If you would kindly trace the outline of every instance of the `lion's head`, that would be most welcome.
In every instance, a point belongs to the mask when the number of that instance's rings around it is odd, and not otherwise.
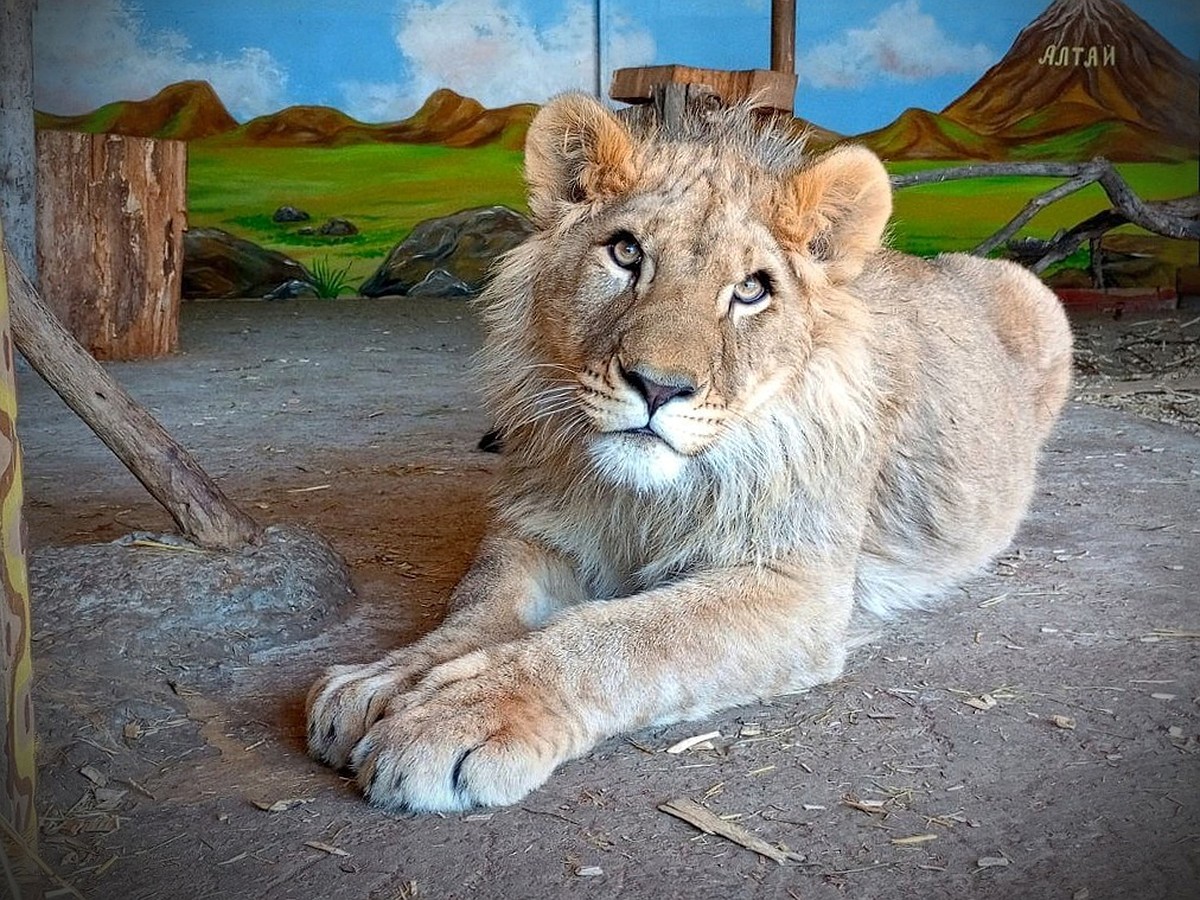
[[[623,121],[587,95],[563,95],[542,108],[531,125],[526,144],[526,177],[537,234],[505,260],[484,299],[491,331],[485,357],[492,406],[513,453],[577,458],[607,481],[643,490],[658,490],[735,450],[745,455],[753,430],[781,404],[801,402],[796,393],[819,353],[843,340],[839,325],[857,314],[846,290],[878,248],[892,207],[889,180],[879,160],[865,149],[850,146],[811,160],[789,129],[757,122],[747,108],[697,114],[672,131],[634,117]]]

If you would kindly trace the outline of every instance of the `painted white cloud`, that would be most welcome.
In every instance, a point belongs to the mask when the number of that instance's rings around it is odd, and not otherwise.
[[[183,33],[170,30],[147,30],[130,0],[38,0],[34,32],[34,70],[35,106],[41,110],[65,115],[89,111],[109,101],[146,98],[172,82],[196,79],[209,81],[234,116],[243,119],[273,111],[283,104],[287,74],[266,50],[247,46],[236,56],[197,57]]]
[[[943,31],[935,19],[920,9],[919,0],[903,0],[886,8],[865,27],[846,30],[838,40],[820,45],[798,56],[797,69],[801,83],[823,88],[861,88],[874,79],[883,76],[905,81],[916,81],[947,74],[978,71],[992,64],[998,57],[984,44],[965,45],[953,42]]]
[[[343,110],[365,121],[395,120],[412,114],[435,88],[447,87],[491,107],[545,99],[556,92],[574,88],[589,90],[595,87],[595,4],[578,0],[565,4],[559,20],[539,28],[518,0],[422,0],[398,3],[394,17],[394,41],[410,76],[405,82],[342,82]],[[605,79],[613,68],[645,64],[653,60],[655,47],[652,36],[625,18],[609,17],[605,37]]]

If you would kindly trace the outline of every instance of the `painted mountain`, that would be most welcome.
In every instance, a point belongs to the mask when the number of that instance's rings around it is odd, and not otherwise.
[[[182,140],[186,141],[206,138],[233,131],[238,125],[211,86],[205,81],[184,81],[169,85],[150,98],[142,101],[118,101],[106,104],[89,113],[71,116],[63,116],[36,112],[36,127],[42,129],[65,130]]]
[[[1195,159],[1200,153],[1200,69],[1120,0],[1057,0],[1020,33],[1010,50],[969,89],[937,115],[920,110],[907,110],[895,123],[860,138],[887,159],[1086,159],[1100,154],[1116,161],[1167,161]]]
[[[473,147],[497,142],[514,150],[523,147],[526,129],[537,108],[533,103],[488,110],[476,100],[462,96],[448,89],[439,89],[429,96],[420,109],[409,118],[393,123],[369,124],[358,121],[332,108],[317,106],[296,106],[253,119],[223,135],[220,140],[238,143],[268,146],[342,146],[347,144],[370,142],[437,143],[452,147]]]
[[[413,116],[397,122],[374,125],[361,122],[333,108],[321,106],[294,106],[238,124],[206,81],[186,81],[167,86],[147,100],[112,102],[90,113],[76,116],[60,116],[38,112],[38,128],[185,140],[212,139],[221,143],[283,147],[329,147],[370,142],[438,143],[453,147],[472,147],[495,142],[514,149],[522,148],[526,129],[537,107],[531,103],[489,110],[476,101],[444,88],[434,92]]]
[[[856,137],[886,159],[1081,160],[1103,155],[1115,161],[1181,161],[1200,156],[1200,68],[1119,0],[1056,0],[1021,32],[1005,56],[941,113],[909,108],[888,126]],[[216,142],[244,146],[329,147],[370,142],[437,143],[452,147],[472,147],[494,143],[520,150],[536,105],[522,104],[491,110],[446,88],[435,91],[412,117],[396,122],[369,125],[328,106],[294,106],[238,125],[207,82],[189,81],[170,85],[148,100],[114,102],[79,117],[38,114],[37,127]],[[810,124],[810,138],[816,148],[837,142],[841,136]]]

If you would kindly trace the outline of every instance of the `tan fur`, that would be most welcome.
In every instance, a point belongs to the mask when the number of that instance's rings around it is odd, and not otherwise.
[[[482,355],[488,401],[507,443],[489,532],[442,628],[375,664],[335,667],[313,686],[308,704],[310,750],[319,760],[352,767],[372,803],[434,811],[513,802],[546,780],[556,765],[620,731],[697,716],[833,679],[841,672],[854,607],[882,614],[928,601],[983,565],[1011,539],[1033,491],[1037,453],[1063,403],[1069,380],[1071,337],[1057,299],[1034,276],[1011,264],[951,255],[927,261],[893,253],[880,245],[892,203],[886,172],[867,150],[850,147],[813,160],[783,131],[757,127],[744,109],[709,114],[668,132],[643,122],[619,120],[588,97],[569,94],[548,104],[532,123],[527,146],[527,175],[538,232],[504,261],[482,302],[490,332]],[[765,277],[770,294],[754,300]]]

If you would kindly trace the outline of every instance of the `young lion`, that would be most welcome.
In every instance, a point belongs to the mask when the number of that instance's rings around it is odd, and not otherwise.
[[[685,719],[829,681],[841,672],[853,606],[880,614],[924,603],[984,564],[1010,541],[1031,495],[1039,447],[1051,429],[1068,389],[1072,338],[1057,298],[1033,276],[1015,265],[952,254],[927,261],[888,251],[880,243],[891,209],[890,181],[877,157],[853,146],[810,160],[784,128],[759,126],[744,108],[699,114],[675,128],[619,118],[585,95],[564,95],[545,105],[530,126],[525,170],[537,233],[505,259],[482,302],[490,331],[483,353],[488,400],[506,440],[490,528],[441,628],[372,665],[333,666],[313,687],[308,697],[309,747],[316,759],[353,769],[369,801],[389,807],[441,811],[514,802],[545,781],[557,765],[621,731]]]

